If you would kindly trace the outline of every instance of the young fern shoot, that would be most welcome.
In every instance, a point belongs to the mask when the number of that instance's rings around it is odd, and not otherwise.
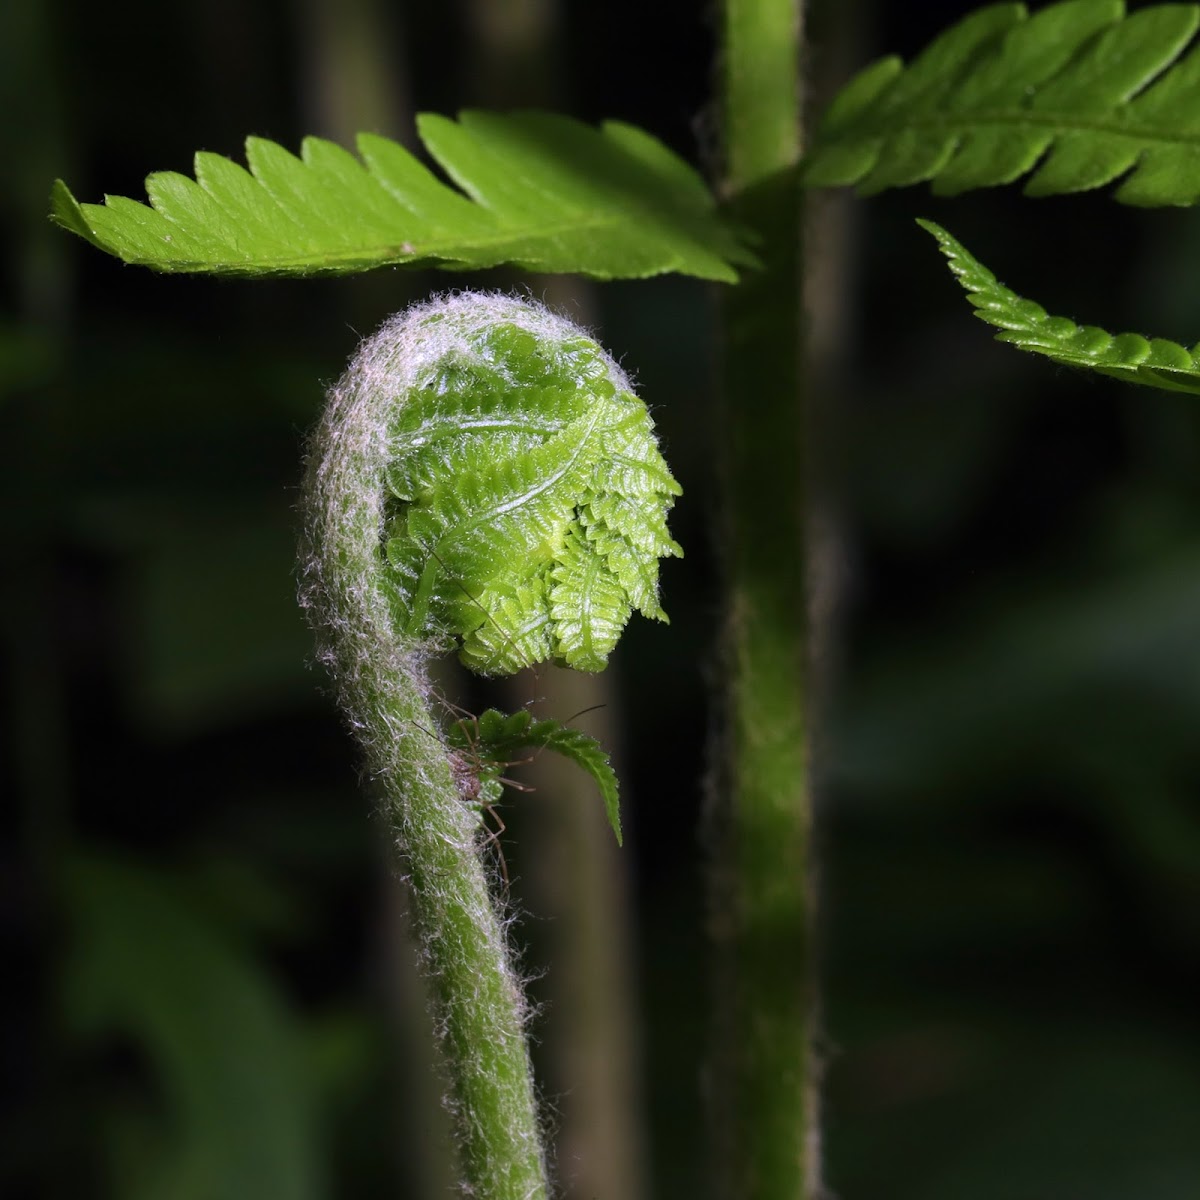
[[[613,359],[571,323],[534,304],[500,296],[466,293],[416,306],[390,321],[364,345],[337,386],[313,442],[307,479],[302,598],[321,636],[321,653],[380,790],[402,866],[412,885],[413,918],[431,980],[468,1195],[508,1200],[546,1196],[546,1182],[524,1033],[526,1011],[478,851],[482,833],[477,812],[462,800],[460,751],[451,735],[436,733],[435,700],[426,668],[430,656],[456,642],[466,665],[489,674],[512,673],[533,662],[551,660],[590,670],[600,670],[633,609],[665,620],[657,599],[658,555],[681,553],[666,531],[665,516],[679,490],[658,450],[648,412]],[[616,830],[615,783],[600,751],[530,719],[488,713],[483,720],[498,761],[514,744],[550,746],[582,762],[600,783]]]

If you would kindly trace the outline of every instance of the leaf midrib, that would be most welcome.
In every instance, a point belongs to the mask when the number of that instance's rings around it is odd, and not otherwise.
[[[1112,120],[1068,118],[1053,114],[1042,115],[1025,110],[985,110],[959,116],[952,114],[945,116],[908,114],[893,121],[883,119],[846,128],[819,141],[814,147],[814,152],[829,146],[852,141],[892,136],[898,133],[927,131],[953,133],[967,133],[982,127],[1028,128],[1053,131],[1059,134],[1081,132],[1104,134],[1163,144],[1200,147],[1200,127],[1187,134],[1150,125],[1125,123],[1114,124]]]
[[[467,239],[448,237],[417,243],[409,239],[383,245],[367,243],[338,253],[314,254],[280,257],[255,256],[251,259],[173,259],[169,261],[151,257],[122,257],[129,265],[148,265],[165,271],[242,269],[255,271],[284,270],[307,264],[354,264],[365,259],[385,266],[389,261],[412,260],[433,257],[449,262],[461,260],[462,254],[442,255],[438,247],[449,247],[456,251],[485,249],[521,239],[533,238],[542,241],[565,234],[607,230],[630,225],[629,213],[601,217],[584,215],[577,221],[521,225],[498,231],[495,236]],[[151,209],[165,220],[182,229],[180,223],[156,209]]]

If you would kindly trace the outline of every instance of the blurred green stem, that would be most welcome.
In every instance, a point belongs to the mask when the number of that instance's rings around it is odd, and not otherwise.
[[[808,632],[804,542],[805,488],[801,348],[802,217],[796,167],[801,151],[800,100],[801,0],[725,0],[720,88],[725,142],[724,194],[733,216],[756,232],[764,267],[721,295],[724,355],[719,441],[724,453],[728,606],[724,743],[716,773],[712,819],[711,899],[717,962],[712,1092],[715,1143],[718,1149],[717,1195],[745,1200],[811,1200],[819,1189],[812,1045],[814,1000],[809,871],[810,803],[807,782],[806,659]]]

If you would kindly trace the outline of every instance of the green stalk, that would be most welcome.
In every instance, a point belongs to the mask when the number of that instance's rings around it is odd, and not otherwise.
[[[450,1104],[468,1194],[489,1200],[530,1200],[548,1195],[525,1032],[525,1010],[520,984],[509,961],[502,925],[491,904],[486,878],[476,848],[478,817],[463,803],[443,746],[420,730],[436,728],[432,714],[415,689],[401,683],[379,697],[372,720],[381,728],[409,727],[419,731],[375,767],[385,787],[384,816],[393,835],[411,891],[410,909],[433,990],[433,1008],[450,1079]]]
[[[306,491],[307,521],[301,597],[323,637],[322,656],[334,676],[341,701],[384,795],[383,814],[411,892],[411,913],[432,990],[432,1008],[449,1079],[448,1104],[454,1122],[465,1193],[480,1200],[539,1200],[548,1190],[525,1034],[525,1005],[477,850],[478,814],[465,802],[455,776],[456,761],[439,734],[426,667],[427,649],[398,628],[380,546],[389,445],[388,424],[398,393],[374,363],[359,360],[331,393],[329,406],[312,444]]]
[[[805,694],[808,613],[804,542],[805,474],[803,444],[804,393],[801,362],[801,207],[796,168],[801,152],[800,98],[801,0],[725,0],[721,84],[725,146],[724,192],[733,216],[756,232],[764,268],[722,295],[724,342],[722,421],[719,435],[725,458],[728,611],[725,740],[715,782],[711,886],[717,957],[715,1046],[711,1087],[719,1162],[717,1194],[747,1200],[811,1200],[819,1190],[813,1040],[815,1018],[809,856],[811,814]]]

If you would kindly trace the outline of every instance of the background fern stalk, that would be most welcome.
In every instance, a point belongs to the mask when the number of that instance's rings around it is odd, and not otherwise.
[[[721,82],[725,144],[724,188],[732,213],[758,235],[763,268],[721,294],[724,352],[719,443],[724,450],[727,587],[725,741],[719,752],[711,826],[711,907],[717,950],[713,1070],[714,1134],[722,1150],[717,1194],[753,1200],[797,1200],[817,1194],[816,1106],[811,1044],[814,1004],[808,871],[810,813],[804,683],[807,636],[804,537],[803,389],[801,367],[801,210],[797,168],[801,150],[800,91],[801,14],[799,0],[726,0]]]

